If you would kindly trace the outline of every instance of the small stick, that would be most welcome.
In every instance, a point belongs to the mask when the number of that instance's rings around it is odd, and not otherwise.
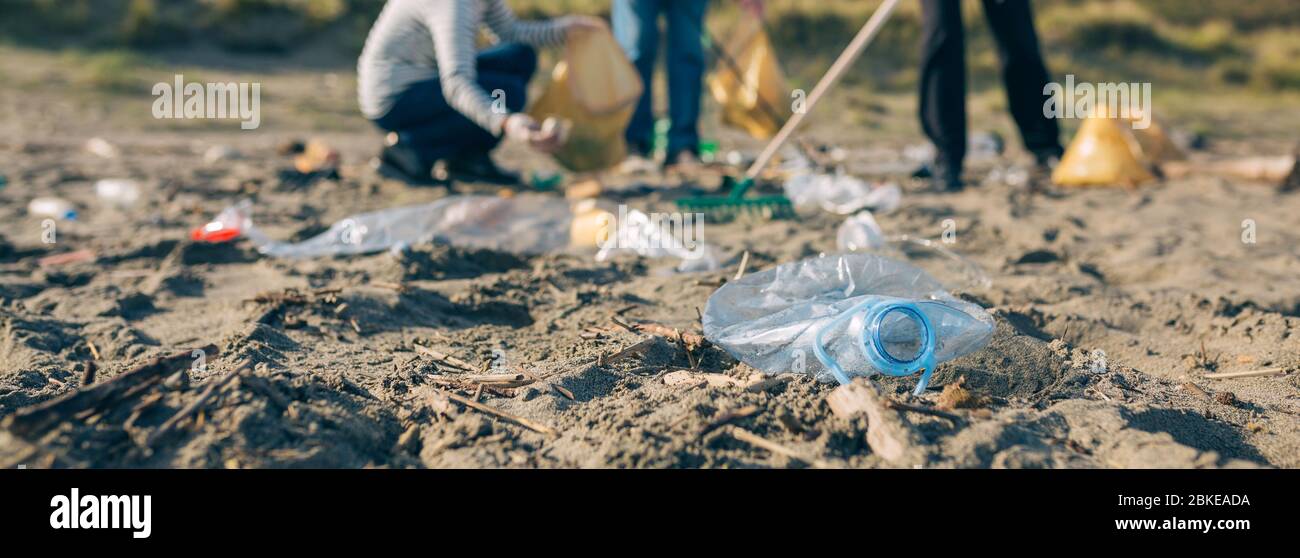
[[[760,393],[777,386],[785,384],[791,380],[793,376],[787,375],[781,375],[770,377],[751,384],[745,387],[745,391],[753,393]]]
[[[496,417],[548,436],[557,436],[559,433],[550,427],[523,417],[516,416],[472,400],[451,392],[444,392],[444,395],[451,400],[466,406],[477,411]]]
[[[484,384],[480,383],[477,387],[474,393],[473,399],[475,402],[480,401],[484,388]]]
[[[608,357],[603,358],[601,364],[606,365],[613,364],[630,356],[642,354],[648,350],[654,344],[654,338],[646,338],[613,354]]]
[[[391,289],[399,293],[403,293],[407,291],[408,287],[402,284],[383,281],[372,281],[368,284],[375,287]]]
[[[749,250],[744,251],[744,252],[736,274],[735,275],[733,280],[736,281],[740,280],[743,276],[746,270],[749,261],[750,255]]]
[[[634,333],[639,333],[636,328],[620,319],[618,316],[611,316],[611,321],[616,325],[624,329],[629,332]]]
[[[1183,384],[1182,383],[1182,387],[1193,394],[1208,400],[1212,398],[1211,397],[1208,392],[1191,382],[1187,382]]]
[[[97,367],[96,362],[92,360],[86,363],[86,369],[82,375],[80,383],[81,387],[87,387],[94,383],[96,377]]]
[[[195,412],[209,400],[215,392],[251,368],[249,360],[245,360],[232,372],[221,378],[210,382],[197,398],[177,412],[146,438],[146,445],[153,445],[157,440],[171,431],[179,422]]]
[[[750,405],[733,410],[728,410],[721,412],[703,428],[697,436],[697,439],[701,439],[706,435],[716,429],[737,420],[750,417],[758,413],[763,409],[754,405]]]
[[[353,318],[348,321],[356,333],[361,334],[362,330],[355,318]]]
[[[697,369],[698,365],[690,349],[684,340],[681,332],[677,330],[674,330],[676,334],[676,340],[686,354],[688,362],[692,370],[693,369]]]
[[[421,345],[415,344],[414,346],[416,351],[437,361],[454,367],[463,369],[465,371],[475,371],[476,367],[465,361],[446,353]]]
[[[1202,377],[1209,379],[1222,379],[1241,378],[1267,376],[1284,374],[1288,371],[1286,367],[1272,368],[1248,371],[1236,372],[1230,372],[1206,374]]]
[[[811,465],[815,468],[824,468],[828,465],[822,460],[808,457],[790,448],[768,440],[737,426],[732,425],[727,431],[736,439],[775,454],[779,454]]]
[[[659,324],[655,323],[643,322],[631,326],[638,332],[673,339],[679,336],[687,343],[692,346],[699,347],[703,347],[708,345],[708,341],[700,334],[688,331],[682,331]]]
[[[551,384],[551,387],[556,391],[565,397],[570,400],[576,400],[575,395],[569,390],[557,384]]]
[[[888,400],[887,405],[889,408],[944,418],[956,424],[960,423],[962,419],[959,415],[935,409]]]
[[[93,342],[94,341],[86,340],[87,346],[91,353],[94,360],[102,360],[101,356],[96,346]]]

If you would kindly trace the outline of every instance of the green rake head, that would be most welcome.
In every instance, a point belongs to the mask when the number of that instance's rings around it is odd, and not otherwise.
[[[708,218],[720,221],[727,221],[740,217],[752,217],[766,219],[790,219],[796,216],[789,199],[782,195],[773,195],[745,197],[746,192],[754,185],[754,178],[735,178],[727,175],[724,179],[724,187],[729,188],[730,192],[727,196],[703,196],[684,198],[676,200],[677,207],[685,212],[702,213]]]

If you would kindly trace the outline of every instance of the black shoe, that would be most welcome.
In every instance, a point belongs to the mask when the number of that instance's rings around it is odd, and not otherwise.
[[[446,167],[449,179],[461,182],[480,183],[486,183],[504,186],[516,186],[521,184],[520,175],[499,168],[492,160],[487,152],[476,154],[464,155],[448,160]]]
[[[376,162],[376,169],[381,175],[398,180],[417,185],[432,185],[441,183],[432,177],[431,166],[422,162],[417,152],[408,145],[399,142],[384,146]]]
[[[961,171],[959,167],[955,168],[951,165],[941,160],[935,160],[930,166],[930,176],[932,185],[938,190],[942,192],[958,192],[964,189],[965,185],[961,178]]]

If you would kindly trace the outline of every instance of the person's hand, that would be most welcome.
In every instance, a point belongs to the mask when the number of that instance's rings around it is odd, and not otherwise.
[[[514,113],[508,116],[503,126],[504,134],[507,139],[526,142],[531,148],[543,153],[552,153],[559,149],[564,140],[561,128],[550,122],[546,126],[540,125],[531,117],[522,113]]]
[[[586,15],[571,15],[567,17],[565,30],[567,39],[571,40],[584,34],[608,29],[606,22],[602,19],[597,17]]]
[[[738,0],[741,8],[755,17],[761,20],[764,16],[764,0]]]

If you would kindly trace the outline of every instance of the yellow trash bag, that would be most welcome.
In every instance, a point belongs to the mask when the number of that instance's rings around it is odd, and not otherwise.
[[[712,95],[722,108],[722,122],[741,129],[759,139],[771,139],[791,115],[789,91],[785,76],[779,65],[771,43],[758,18],[744,16],[717,53],[717,66],[707,81]]]
[[[1146,127],[1133,127],[1132,123],[1144,121],[1142,112],[1134,110],[1127,121],[1130,125],[1131,132],[1141,151],[1141,159],[1150,164],[1159,164],[1174,161],[1181,161],[1186,159],[1186,155],[1171,139],[1160,122],[1154,118],[1150,118],[1146,123]]]
[[[1132,186],[1155,179],[1140,160],[1141,147],[1131,133],[1125,120],[1108,118],[1104,112],[1098,111],[1082,124],[1051,177],[1055,184],[1066,186]]]
[[[564,57],[554,68],[551,82],[528,113],[539,121],[555,116],[572,124],[567,141],[554,156],[565,167],[576,172],[601,170],[621,162],[626,155],[625,130],[642,92],[642,84],[638,74],[610,33],[604,30],[587,32],[566,42]]]

